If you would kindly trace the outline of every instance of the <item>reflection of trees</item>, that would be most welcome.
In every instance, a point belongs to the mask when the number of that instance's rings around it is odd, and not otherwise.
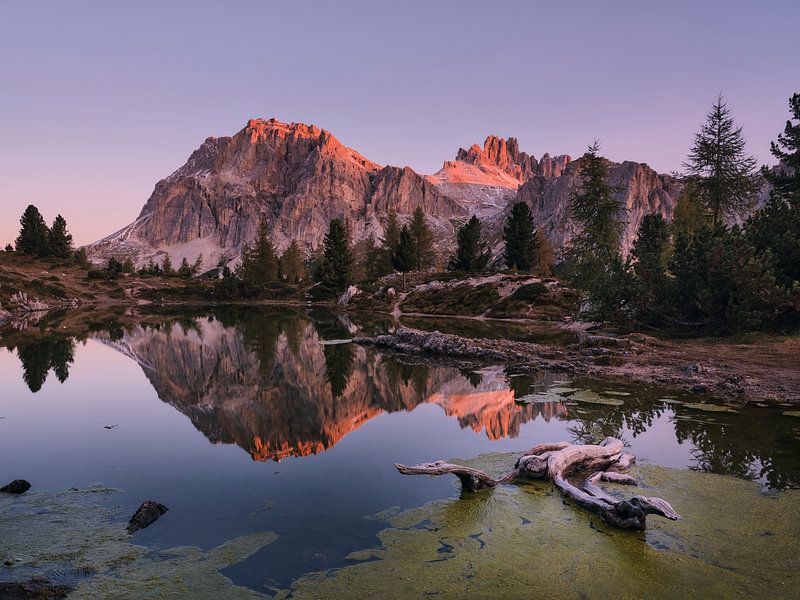
[[[23,380],[32,392],[38,392],[46,380],[51,368],[59,381],[64,384],[69,375],[69,367],[74,361],[74,341],[69,338],[59,338],[57,339],[42,339],[19,345],[16,350],[23,367]]]
[[[340,397],[346,387],[354,366],[354,347],[350,342],[340,344],[329,344],[324,346],[324,350],[326,378],[330,385],[332,394],[334,398]],[[337,340],[350,338],[351,334],[343,324],[332,312],[316,310],[314,314],[314,325],[321,340]]]
[[[675,418],[675,433],[679,442],[691,441],[695,448],[692,453],[697,464],[692,468],[699,470],[733,475],[748,479],[763,479],[771,489],[783,489],[800,486],[800,454],[797,441],[793,436],[791,419],[784,418],[772,411],[754,409],[747,414],[715,414],[711,423],[699,418],[697,412],[678,407],[676,410],[682,418]]]
[[[618,406],[584,403],[577,407],[573,407],[569,412],[569,418],[573,422],[567,429],[578,443],[595,444],[610,436],[625,440],[625,429],[635,438],[643,433],[652,426],[653,420],[662,414],[664,407],[649,400],[642,400],[626,399],[625,404]]]
[[[419,400],[422,400],[427,388],[430,371],[428,365],[422,364],[408,364],[399,360],[400,357],[390,357],[385,355],[381,357],[381,364],[383,371],[389,382],[394,388],[411,383],[416,393]]]

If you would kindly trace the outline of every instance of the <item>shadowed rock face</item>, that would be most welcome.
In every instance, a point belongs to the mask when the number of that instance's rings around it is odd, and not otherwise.
[[[518,436],[521,425],[539,415],[548,420],[559,412],[549,405],[517,405],[501,368],[469,378],[456,369],[405,365],[353,344],[324,345],[313,322],[271,318],[229,327],[218,320],[198,319],[191,326],[157,330],[137,328],[118,340],[100,339],[138,362],[161,399],[189,417],[193,424],[213,442],[234,443],[246,450],[254,460],[280,460],[285,457],[316,454],[330,448],[349,433],[381,413],[412,410],[422,403],[437,403],[447,415],[457,418],[462,429],[468,427],[493,439]]]
[[[255,236],[260,220],[265,217],[272,230],[273,241],[280,252],[296,239],[307,253],[319,248],[332,218],[349,220],[354,243],[371,235],[380,239],[387,213],[397,211],[401,222],[407,222],[415,208],[423,207],[441,253],[448,253],[454,245],[454,226],[475,214],[496,224],[487,223],[487,230],[496,232],[510,202],[521,199],[533,207],[537,224],[541,224],[557,249],[563,246],[575,231],[567,215],[570,194],[580,182],[579,163],[567,155],[535,157],[519,150],[516,138],[487,137],[482,148],[476,145],[458,151],[455,161],[446,161],[438,173],[424,177],[408,167],[380,166],[345,146],[327,131],[312,125],[283,123],[273,119],[252,119],[233,137],[209,137],[190,157],[185,165],[159,182],[136,220],[125,228],[87,247],[93,260],[104,261],[111,257],[132,257],[139,265],[168,253],[175,265],[184,258],[192,262],[201,254],[207,269],[234,260]],[[645,164],[626,162],[611,165],[611,181],[624,187],[623,197],[630,211],[623,247],[627,250],[642,216],[652,211],[671,216],[680,186],[669,176],[657,174]]]

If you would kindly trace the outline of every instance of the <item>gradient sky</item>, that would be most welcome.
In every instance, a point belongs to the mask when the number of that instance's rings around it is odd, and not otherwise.
[[[424,173],[434,172],[461,147],[480,142],[489,134],[518,137],[521,149],[538,156],[545,152],[579,155],[595,137],[609,158],[644,161],[660,171],[677,170],[714,96],[722,90],[747,138],[749,151],[763,162],[772,162],[767,150],[788,116],[788,97],[800,89],[800,52],[797,43],[800,3],[796,0],[765,2],[598,2],[379,2],[128,2],[20,2],[2,2],[0,43],[0,243],[14,240],[23,207],[34,202],[50,222],[61,211],[79,244],[93,241],[133,221],[158,180],[177,168],[208,135],[233,135],[252,116],[318,124],[375,162],[410,166]]]

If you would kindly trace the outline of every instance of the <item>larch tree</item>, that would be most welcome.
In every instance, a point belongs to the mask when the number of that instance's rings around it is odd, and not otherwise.
[[[503,257],[508,268],[523,271],[529,271],[537,265],[538,242],[531,212],[527,204],[523,202],[518,202],[513,205],[503,230],[504,246]]]
[[[267,221],[262,218],[255,240],[242,251],[242,261],[240,265],[238,274],[246,288],[254,292],[263,289],[266,283],[277,279],[278,271],[278,260],[273,246]]]
[[[281,257],[279,263],[281,276],[288,282],[296,284],[302,282],[306,275],[305,271],[305,267],[299,245],[294,239]]]
[[[697,194],[700,200],[712,216],[712,225],[719,225],[726,216],[740,215],[752,207],[754,196],[757,190],[756,159],[745,152],[745,141],[741,127],[736,127],[728,107],[721,94],[714,103],[699,133],[695,134],[695,140],[684,166],[687,172],[686,182]]]

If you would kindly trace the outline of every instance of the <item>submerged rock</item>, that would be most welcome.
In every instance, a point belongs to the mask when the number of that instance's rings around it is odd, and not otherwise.
[[[26,582],[0,582],[0,600],[53,600],[65,598],[72,588],[62,584],[53,584],[49,582],[31,579],[33,580]]]
[[[0,488],[0,492],[10,494],[21,494],[27,491],[31,488],[31,484],[25,480],[19,479],[13,481],[6,485]]]
[[[133,533],[141,529],[146,528],[158,519],[170,509],[161,504],[151,500],[147,500],[141,505],[130,519],[127,527],[128,533]]]

